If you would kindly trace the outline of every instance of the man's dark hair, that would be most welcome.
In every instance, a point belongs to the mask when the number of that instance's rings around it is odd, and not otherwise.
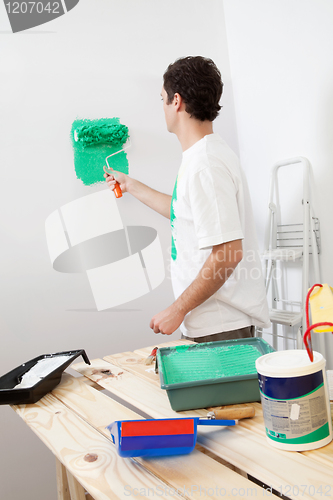
[[[190,116],[202,121],[208,120],[213,121],[218,115],[221,108],[219,104],[223,89],[223,83],[221,79],[221,73],[211,59],[200,56],[188,56],[177,60],[172,64],[169,65],[163,76],[164,82],[164,88],[168,97],[167,105],[172,102],[175,93],[179,93],[186,105],[185,109]]]

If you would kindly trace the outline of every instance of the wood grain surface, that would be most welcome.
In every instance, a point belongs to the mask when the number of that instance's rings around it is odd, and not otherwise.
[[[155,345],[135,351],[109,355],[102,359],[93,360],[90,366],[82,362],[70,366],[83,376],[75,377],[65,373],[60,384],[49,394],[33,405],[20,405],[12,407],[51,450],[59,461],[57,472],[59,480],[63,484],[61,500],[69,500],[68,496],[70,489],[76,500],[81,500],[85,489],[96,500],[156,496],[194,499],[229,497],[246,498],[271,496],[271,487],[291,499],[321,499],[333,496],[333,444],[308,452],[286,452],[272,447],[266,438],[261,404],[251,403],[257,412],[254,418],[240,420],[236,427],[198,427],[198,445],[190,455],[179,456],[124,459],[118,456],[106,427],[115,420],[142,419],[140,415],[125,405],[131,405],[153,418],[171,418],[207,415],[207,409],[179,412],[172,411],[166,392],[161,389],[158,375],[154,373],[153,365],[146,365],[145,360]],[[268,492],[236,472],[232,468],[242,470],[268,485]],[[177,345],[191,342],[179,340],[160,344],[164,346]],[[112,399],[112,395],[122,399],[124,405]],[[62,463],[69,474],[63,476]],[[227,407],[244,407],[247,405],[231,405]],[[110,396],[100,390],[105,388]]]
[[[206,494],[218,491],[229,496],[238,489],[242,491],[250,491],[257,496],[262,495],[262,489],[249,481],[232,470],[199,451],[195,450],[189,455],[178,456],[146,458],[136,457],[134,461],[165,483],[165,491],[179,491],[179,494],[200,499]],[[90,423],[93,427],[110,439],[110,435],[106,427],[114,420],[138,419],[142,418],[113,400],[109,397],[95,390],[76,378],[64,373],[62,383],[53,391],[53,395],[85,421]],[[114,445],[110,443],[111,448]]]
[[[260,403],[251,403],[256,409],[256,416],[250,419],[241,420],[238,426],[231,428],[220,428],[214,431],[210,428],[202,427],[198,428],[198,443],[206,449],[238,468],[244,470],[265,483],[291,498],[320,498],[327,493],[333,496],[332,482],[332,475],[333,443],[317,450],[301,453],[278,450],[270,445],[266,438],[263,416]],[[97,382],[116,396],[122,394],[123,399],[155,418],[173,418],[177,416],[203,416],[207,413],[206,409],[182,412],[174,412],[160,387],[158,375],[145,370],[144,360],[154,346],[149,346],[149,348],[107,356],[103,360],[94,360],[92,369],[81,363],[72,367],[97,383],[96,369],[110,367],[111,372],[118,373],[122,371],[124,376],[121,384],[116,379],[111,381],[104,379]],[[110,365],[105,365],[104,361],[109,361]],[[131,389],[135,386],[136,390]]]
[[[37,403],[30,405],[21,405],[14,407],[16,411],[47,446],[67,469],[92,496],[96,500],[122,499],[126,497],[127,492],[148,492],[149,488],[153,491],[163,490],[166,484],[154,476],[138,463],[130,459],[124,459],[118,456],[115,448],[105,436],[84,421],[56,398],[52,394],[48,394]],[[98,457],[91,462],[89,456]]]

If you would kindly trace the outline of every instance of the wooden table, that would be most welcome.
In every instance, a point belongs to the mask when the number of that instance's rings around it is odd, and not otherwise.
[[[150,346],[144,349],[107,356],[103,359],[93,360],[91,366],[82,362],[71,366],[83,377],[74,377],[64,372],[60,385],[35,404],[12,406],[15,410],[56,456],[57,468],[58,500],[146,498],[206,499],[215,498],[263,498],[280,494],[293,499],[318,499],[325,500],[333,497],[333,443],[317,450],[299,453],[277,450],[266,441],[261,405],[255,402],[256,414],[254,418],[241,420],[238,426],[220,428],[216,430],[203,426],[199,428],[196,448],[190,455],[155,458],[145,458],[124,459],[118,456],[106,426],[115,420],[136,419],[143,418],[142,413],[153,418],[162,418],[188,416],[206,416],[207,410],[175,412],[171,409],[166,392],[160,388],[159,378],[144,362],[154,346]],[[161,343],[158,347],[190,343],[183,340]],[[258,480],[258,484],[248,479],[248,474]],[[115,396],[118,402],[107,395]]]

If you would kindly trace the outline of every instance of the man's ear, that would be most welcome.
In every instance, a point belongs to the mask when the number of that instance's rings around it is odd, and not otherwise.
[[[175,93],[174,96],[172,105],[173,104],[178,112],[182,106],[183,102],[183,100],[180,94],[179,93]]]

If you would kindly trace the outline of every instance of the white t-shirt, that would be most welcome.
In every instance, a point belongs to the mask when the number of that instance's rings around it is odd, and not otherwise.
[[[260,257],[256,237],[250,197],[246,180],[239,164],[238,158],[225,142],[215,133],[206,136],[183,153],[183,159],[178,173],[171,204],[172,251],[171,256],[171,275],[174,293],[176,298],[193,282],[212,250],[212,246],[235,240],[242,239],[243,251],[243,258],[229,278],[218,291],[203,303],[187,314],[180,328],[183,334],[193,338],[241,328],[252,325],[260,327],[268,327],[270,323]]]

